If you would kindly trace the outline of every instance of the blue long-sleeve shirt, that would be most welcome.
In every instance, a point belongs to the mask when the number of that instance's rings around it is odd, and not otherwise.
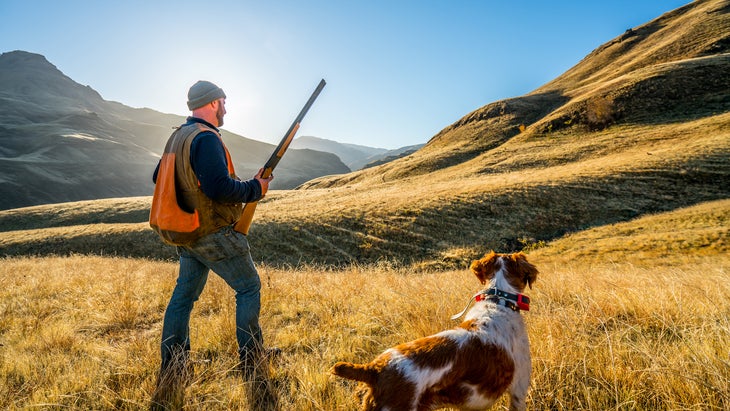
[[[212,200],[223,203],[245,203],[257,201],[261,198],[261,184],[255,179],[242,181],[231,178],[228,172],[226,156],[223,146],[217,135],[209,131],[205,131],[198,134],[191,143],[190,158],[191,165],[200,183],[201,190]],[[188,117],[186,125],[196,122],[201,123],[218,131],[218,129],[204,120],[194,117]],[[159,167],[159,162],[153,176],[153,182],[156,183]]]

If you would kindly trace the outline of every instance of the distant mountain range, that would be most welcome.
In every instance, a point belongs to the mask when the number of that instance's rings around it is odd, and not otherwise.
[[[310,136],[303,136],[294,139],[291,145],[292,148],[309,149],[332,153],[336,155],[353,171],[355,171],[376,165],[399,158],[412,153],[423,147],[424,144],[407,146],[392,150],[371,147],[360,145],[341,143],[331,140]]]
[[[184,123],[184,116],[161,113],[147,108],[137,109],[107,100],[89,86],[80,85],[65,75],[41,55],[22,51],[14,51],[0,54],[0,210],[41,204],[92,199],[150,195],[153,190],[151,176],[173,127]],[[335,155],[319,151],[291,149],[278,167],[272,189],[290,189],[319,176],[346,173],[351,170]],[[250,179],[275,149],[273,145],[249,139],[223,130],[223,138],[231,152],[239,176]]]

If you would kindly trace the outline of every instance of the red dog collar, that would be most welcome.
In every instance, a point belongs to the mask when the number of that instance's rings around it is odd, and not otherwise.
[[[523,294],[514,294],[505,292],[496,288],[492,288],[476,296],[476,301],[491,300],[496,302],[503,301],[506,306],[514,311],[524,310],[525,311],[529,311],[529,305],[530,301],[529,297]]]
[[[530,301],[529,297],[523,294],[514,294],[505,292],[496,288],[492,288],[478,293],[471,298],[463,311],[450,317],[452,320],[456,320],[465,314],[473,301],[482,301],[487,300],[492,301],[498,304],[501,303],[514,311],[521,311],[519,310],[529,311],[529,305]]]

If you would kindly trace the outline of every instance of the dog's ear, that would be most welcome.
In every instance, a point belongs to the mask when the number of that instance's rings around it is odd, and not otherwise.
[[[485,268],[481,261],[482,260],[473,260],[470,266],[470,269],[482,284],[485,284],[486,280],[485,272]]]
[[[496,254],[492,251],[486,254],[482,259],[473,261],[470,266],[470,270],[472,271],[482,284],[486,284],[489,279],[493,276],[494,272],[493,264]]]
[[[539,273],[536,267],[532,264],[528,262],[525,254],[521,252],[515,255],[518,269],[521,277],[522,277],[524,282],[532,289],[532,284],[536,281],[538,273]]]

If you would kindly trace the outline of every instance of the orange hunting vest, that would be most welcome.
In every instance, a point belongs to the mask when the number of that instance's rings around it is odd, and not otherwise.
[[[204,131],[211,131],[218,137],[225,152],[228,171],[231,178],[237,179],[230,154],[220,138],[220,134],[215,130],[200,123],[192,123],[178,128],[168,140],[159,167],[150,213],[150,225],[160,236],[164,242],[173,245],[186,245],[223,227],[234,224],[241,216],[242,203],[222,203],[214,201],[204,194],[190,163],[190,147],[195,136]]]

